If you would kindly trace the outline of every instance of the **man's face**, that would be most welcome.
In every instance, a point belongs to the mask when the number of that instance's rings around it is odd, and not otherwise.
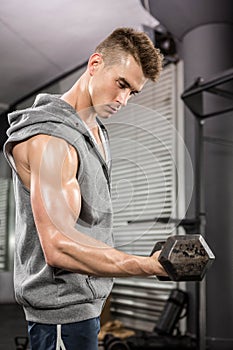
[[[136,62],[133,57],[129,55],[130,56],[122,57],[119,63],[105,67],[103,60],[95,65],[92,71],[93,73],[90,79],[89,86],[89,92],[91,99],[91,103],[94,108],[97,115],[103,118],[107,118],[116,113],[121,107],[126,105],[131,96],[141,91],[147,80],[144,76],[141,67]]]

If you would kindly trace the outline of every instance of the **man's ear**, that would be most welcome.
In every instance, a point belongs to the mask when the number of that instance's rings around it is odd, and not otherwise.
[[[97,53],[95,53],[91,55],[88,62],[88,70],[90,75],[93,76],[95,73],[103,63],[103,59],[101,54]]]

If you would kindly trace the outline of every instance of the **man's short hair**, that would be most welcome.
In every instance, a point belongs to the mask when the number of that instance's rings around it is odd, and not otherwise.
[[[97,46],[95,51],[101,54],[103,58],[105,65],[107,66],[115,64],[120,61],[121,55],[132,55],[137,63],[141,66],[144,76],[149,79],[153,81],[157,80],[160,74],[162,67],[163,56],[150,39],[144,32],[137,31],[132,28],[119,28],[115,30]]]

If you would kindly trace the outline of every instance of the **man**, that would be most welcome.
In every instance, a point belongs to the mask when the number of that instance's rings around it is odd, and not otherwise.
[[[129,28],[118,28],[101,43],[90,58],[85,72],[69,91],[61,96],[44,94],[38,96],[32,107],[22,111],[17,111],[9,115],[10,127],[7,133],[9,137],[5,145],[5,154],[13,169],[13,176],[16,204],[15,292],[17,301],[23,306],[28,324],[31,350],[55,350],[59,349],[76,350],[96,350],[98,346],[97,337],[99,330],[99,316],[105,301],[111,290],[114,277],[166,275],[158,260],[158,252],[151,257],[145,257],[130,255],[113,248],[110,173],[110,156],[106,129],[97,117],[108,118],[126,104],[131,96],[140,92],[148,79],[156,81],[161,70],[162,56],[145,34]]]

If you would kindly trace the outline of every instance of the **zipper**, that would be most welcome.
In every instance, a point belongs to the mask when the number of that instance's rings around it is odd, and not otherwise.
[[[86,141],[88,141],[91,146],[94,150],[102,166],[102,169],[105,177],[107,181],[109,192],[111,195],[111,189],[110,176],[108,167],[100,152],[99,152],[97,147],[96,146],[94,141],[87,134],[83,134],[84,137]]]

